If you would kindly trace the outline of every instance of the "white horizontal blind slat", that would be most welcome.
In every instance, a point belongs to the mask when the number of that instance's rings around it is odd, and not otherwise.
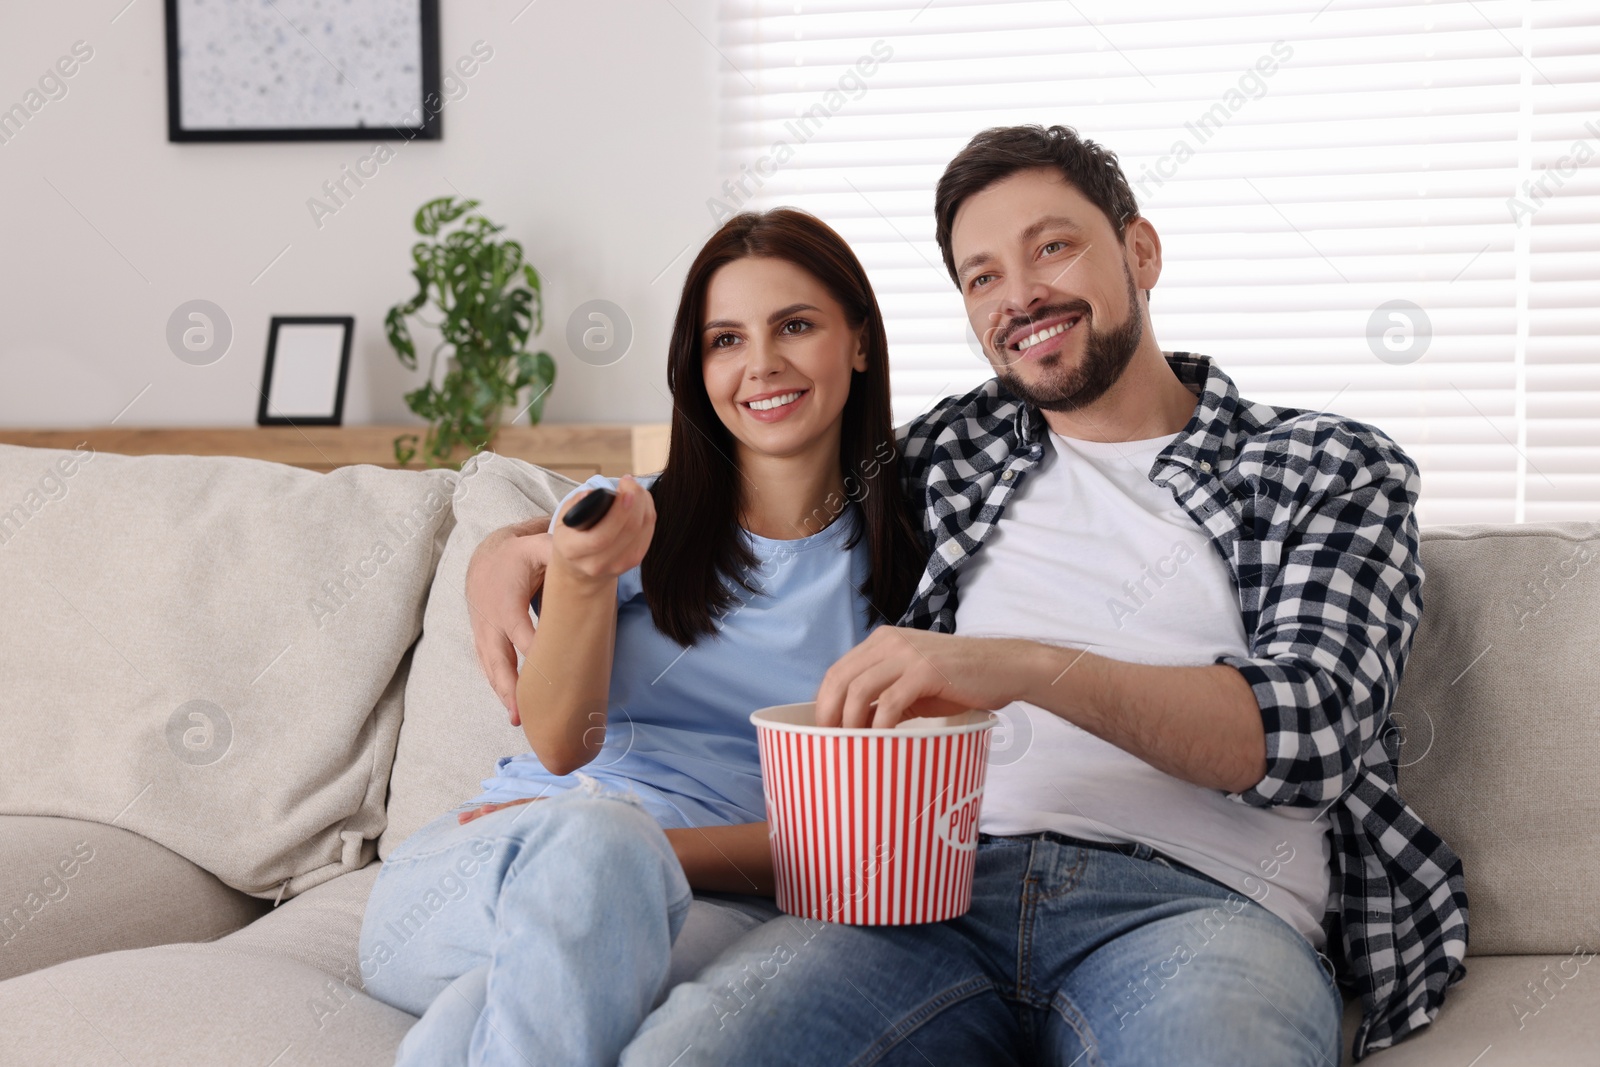
[[[1583,25],[1576,5],[1565,1],[1532,4],[1530,22],[1535,71],[1531,79],[1533,126],[1529,187],[1514,191],[1531,212],[1517,211],[1520,224],[1529,227],[1528,335],[1526,349],[1526,457],[1531,473],[1525,481],[1525,514],[1531,520],[1590,516],[1588,504],[1600,498],[1600,354],[1595,343],[1600,329],[1600,169],[1584,169],[1584,160],[1600,155],[1600,80],[1595,27]]]
[[[1163,236],[1165,267],[1151,309],[1162,346],[1215,355],[1247,395],[1272,403],[1329,410],[1381,425],[1424,469],[1424,523],[1600,516],[1600,165],[1570,167],[1577,143],[1600,149],[1600,0],[1305,0],[1228,0],[1203,8],[1173,0],[990,3],[910,0],[725,0],[721,12],[723,191],[707,201],[708,223],[738,209],[793,204],[821,215],[851,243],[870,272],[889,325],[897,421],[988,377],[933,239],[932,190],[945,164],[979,128],[1025,122],[1066,123],[1117,152],[1144,211]],[[1367,338],[1375,308],[1399,298],[1422,307],[1433,339],[1420,360],[1397,364],[1376,358]],[[1521,183],[1562,165],[1561,185],[1520,222],[1509,206]]]

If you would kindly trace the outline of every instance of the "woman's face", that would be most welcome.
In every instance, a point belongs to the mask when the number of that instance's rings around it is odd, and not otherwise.
[[[850,389],[852,372],[867,370],[861,328],[851,328],[840,305],[814,276],[789,261],[767,257],[745,257],[717,269],[707,288],[705,322],[701,335],[703,375],[707,393],[721,421],[744,448],[761,455],[788,456],[837,444],[842,413]]]

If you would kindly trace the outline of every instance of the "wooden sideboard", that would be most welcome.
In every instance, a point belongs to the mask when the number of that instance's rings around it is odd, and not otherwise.
[[[101,427],[78,429],[0,429],[0,443],[71,450],[84,442],[97,451],[132,455],[171,454],[246,456],[325,472],[344,465],[365,464],[396,468],[393,440],[402,434],[417,433],[419,453],[406,469],[425,469],[420,449],[423,426],[348,426],[183,428]],[[670,426],[663,424],[558,424],[502,426],[491,446],[492,451],[542,466],[580,480],[595,474],[614,476],[658,472],[665,464]]]

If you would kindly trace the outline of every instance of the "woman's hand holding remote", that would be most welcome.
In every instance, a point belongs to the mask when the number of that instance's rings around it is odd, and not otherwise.
[[[551,530],[553,540],[551,566],[583,582],[612,581],[639,564],[647,551],[654,531],[655,511],[652,496],[631,476],[624,476],[619,482],[615,500],[599,520],[587,528],[573,528],[565,518],[598,491],[592,490],[570,501]]]

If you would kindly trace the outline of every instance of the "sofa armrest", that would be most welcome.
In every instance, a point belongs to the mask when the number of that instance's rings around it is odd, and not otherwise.
[[[0,980],[86,955],[177,942],[209,941],[250,923],[272,905],[227,887],[214,876],[175,853],[129,830],[93,822],[57,817],[0,815]]]

